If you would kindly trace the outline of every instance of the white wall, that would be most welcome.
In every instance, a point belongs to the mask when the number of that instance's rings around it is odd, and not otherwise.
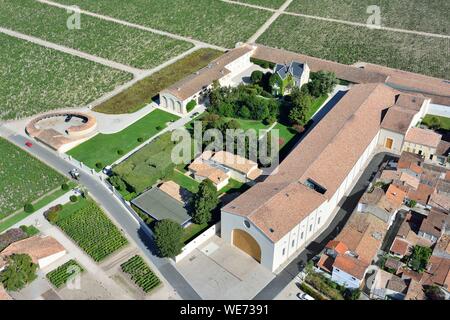
[[[183,101],[178,99],[178,98],[171,94],[167,92],[161,92],[160,95],[160,107],[164,109],[181,114],[185,114],[187,113],[186,108],[186,104],[193,99],[189,98]]]
[[[404,139],[404,135],[399,133],[393,132],[389,130],[383,129],[381,129],[379,136],[378,143],[380,146],[385,147],[386,142],[387,138],[393,139],[393,143],[391,151],[395,153],[401,153],[403,143]]]
[[[66,253],[66,251],[65,250],[60,252],[44,258],[38,260],[39,267],[42,269],[54,262],[65,255]]]
[[[220,232],[220,222],[209,228],[186,245],[182,248],[182,252],[177,256],[173,259],[176,263],[180,262],[183,259],[190,253],[200,246],[202,244],[212,237],[217,233]]]
[[[428,114],[440,116],[450,118],[450,106],[447,106],[435,104],[429,104],[428,110]]]
[[[357,279],[351,275],[335,267],[333,267],[332,277],[332,281],[351,289],[356,289],[360,287],[361,283],[362,282],[358,279]]]

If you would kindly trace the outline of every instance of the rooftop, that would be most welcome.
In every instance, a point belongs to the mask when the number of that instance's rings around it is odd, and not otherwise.
[[[398,255],[403,256],[407,255],[409,251],[409,247],[410,247],[408,242],[397,237],[396,237],[394,241],[391,246],[390,251],[391,252]]]
[[[9,256],[13,254],[27,254],[31,257],[33,262],[36,263],[41,259],[48,257],[61,252],[65,251],[65,249],[57,240],[52,237],[48,236],[41,236],[37,235],[23,240],[18,241],[10,245],[1,252],[1,255],[5,256]]]
[[[360,260],[355,258],[348,255],[338,255],[335,260],[332,266],[347,273],[360,280],[362,280],[369,265]]]
[[[415,127],[409,129],[406,135],[405,140],[405,141],[416,144],[426,146],[433,148],[437,148],[442,138],[442,135],[438,134],[431,130],[423,129]]]

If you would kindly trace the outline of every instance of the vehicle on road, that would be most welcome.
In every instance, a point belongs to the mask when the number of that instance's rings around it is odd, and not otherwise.
[[[80,176],[80,174],[78,170],[78,169],[75,168],[71,170],[70,169],[69,173],[73,179],[78,180]]]
[[[198,112],[196,112],[192,114],[191,117],[192,118],[194,118],[200,115],[200,113]]]
[[[24,144],[28,147],[30,148],[34,145],[29,141],[28,141]]]
[[[102,171],[105,175],[110,176],[111,176],[112,172],[112,167],[108,165],[108,166],[105,167]]]
[[[301,300],[316,300],[307,294],[302,292],[301,292],[300,291],[297,295],[297,297]]]

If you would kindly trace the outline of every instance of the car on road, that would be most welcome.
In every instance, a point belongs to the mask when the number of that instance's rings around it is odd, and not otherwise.
[[[106,166],[102,171],[105,175],[110,176],[112,175],[112,169],[111,171],[112,167],[110,166]]]
[[[192,114],[191,117],[192,118],[194,118],[198,116],[199,115],[201,114],[198,112],[196,112]]]
[[[24,144],[28,147],[30,148],[34,145],[29,141],[28,141]]]
[[[300,291],[297,295],[297,297],[301,300],[316,300],[307,294],[302,292],[301,292]]]
[[[78,180],[80,176],[80,174],[78,170],[74,168],[75,169],[70,170],[69,173],[73,179]]]

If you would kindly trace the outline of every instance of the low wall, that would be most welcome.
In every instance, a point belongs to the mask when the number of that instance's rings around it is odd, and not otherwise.
[[[190,253],[204,243],[209,239],[215,235],[220,233],[220,222],[217,223],[206,230],[201,234],[197,236],[197,237],[182,248],[182,252],[177,256],[173,259],[176,263],[180,262],[183,259]]]
[[[448,106],[436,104],[430,104],[428,110],[428,114],[445,117],[450,118],[450,107]]]

